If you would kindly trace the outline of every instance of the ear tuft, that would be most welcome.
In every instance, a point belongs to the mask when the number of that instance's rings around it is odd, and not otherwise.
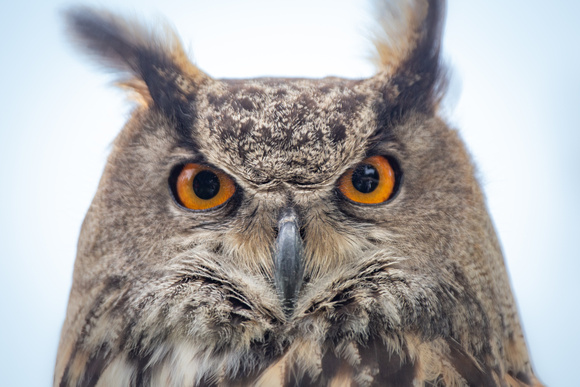
[[[374,42],[378,56],[377,60],[380,70],[377,77],[384,81],[384,94],[390,104],[395,105],[400,110],[411,107],[419,110],[432,111],[436,109],[444,93],[446,83],[445,70],[440,62],[441,41],[445,16],[445,0],[404,0],[378,1],[376,3],[381,28],[380,33],[376,35]]]
[[[375,61],[381,70],[392,71],[396,70],[401,63],[407,58],[416,46],[418,39],[420,24],[425,17],[427,5],[424,1],[394,0],[390,1],[374,1],[375,8],[374,12],[378,17],[379,30],[375,34],[373,42],[376,50],[376,54]]]
[[[105,67],[119,74],[119,86],[133,90],[140,95],[140,100],[147,104],[151,101],[169,115],[174,116],[184,109],[182,104],[187,104],[193,97],[198,86],[211,79],[191,63],[184,51],[181,42],[172,29],[166,26],[160,31],[156,31],[134,20],[125,19],[106,11],[80,6],[66,10],[65,15],[69,35],[77,46]]]
[[[398,70],[403,64],[408,63],[415,55],[434,56],[439,55],[442,31],[444,23],[445,2],[440,0],[391,0],[389,1],[375,1],[376,14],[379,15],[378,22],[380,26],[379,32],[375,33],[374,44],[377,54],[376,62],[382,70]]]

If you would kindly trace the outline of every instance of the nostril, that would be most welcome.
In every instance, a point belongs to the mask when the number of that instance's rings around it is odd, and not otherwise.
[[[300,234],[300,238],[301,236],[302,241],[305,241],[305,237],[306,231],[304,227],[301,227],[299,232]]]

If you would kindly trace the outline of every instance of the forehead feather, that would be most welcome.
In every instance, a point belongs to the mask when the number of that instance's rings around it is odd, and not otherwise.
[[[204,139],[200,151],[207,156],[209,161],[236,171],[244,179],[257,183],[279,180],[303,184],[315,184],[325,182],[341,171],[346,162],[363,154],[366,140],[376,127],[375,113],[373,107],[374,94],[360,81],[327,78],[319,80],[265,78],[252,80],[226,80],[210,85],[204,93],[200,93],[196,102],[198,118],[196,122],[196,135]]]

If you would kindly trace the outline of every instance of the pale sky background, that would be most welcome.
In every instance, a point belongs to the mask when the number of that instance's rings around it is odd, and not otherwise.
[[[548,386],[576,386],[580,344],[580,257],[577,246],[580,239],[579,171],[580,161],[580,1],[456,0],[449,4],[443,51],[454,73],[447,113],[449,122],[459,129],[480,170],[480,177],[502,245],[537,374]],[[0,8],[0,384],[4,386],[51,386],[60,327],[64,319],[80,225],[92,198],[113,139],[131,111],[122,93],[109,85],[111,77],[100,72],[67,44],[58,11],[70,2],[55,0],[2,1]],[[344,0],[242,1],[106,0],[96,3],[119,11],[135,13],[154,23],[162,15],[176,27],[200,67],[214,77],[247,77],[269,75],[318,77],[328,75],[365,78],[374,72],[367,58],[370,48],[365,38],[369,6],[364,1]]]

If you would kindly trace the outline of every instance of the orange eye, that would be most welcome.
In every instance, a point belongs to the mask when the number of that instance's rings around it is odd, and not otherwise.
[[[365,204],[375,204],[382,203],[389,199],[392,195],[395,187],[396,178],[394,169],[386,158],[382,156],[373,156],[364,160],[357,166],[345,172],[339,181],[338,188],[344,196],[354,202]]]
[[[177,177],[175,191],[180,202],[184,206],[189,209],[196,210],[204,210],[216,207],[224,203],[234,195],[235,191],[235,185],[231,178],[224,173],[208,166],[194,163],[188,163],[183,166]]]

